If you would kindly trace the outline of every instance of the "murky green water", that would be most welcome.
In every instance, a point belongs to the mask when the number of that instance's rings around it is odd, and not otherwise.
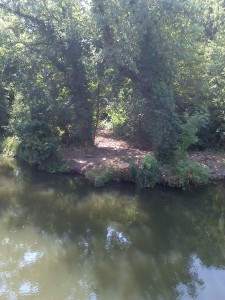
[[[225,185],[212,186],[193,192],[184,192],[158,188],[137,193],[132,185],[112,185],[99,190],[93,189],[83,180],[73,177],[48,175],[20,167],[13,162],[6,162],[0,158],[0,299],[37,299],[50,300],[73,299],[102,300],[184,299],[225,300]]]

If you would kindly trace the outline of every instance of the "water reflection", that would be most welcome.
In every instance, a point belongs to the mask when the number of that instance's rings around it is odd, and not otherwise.
[[[112,227],[113,226],[108,226],[107,229],[107,233],[105,247],[108,250],[112,249],[115,244],[117,244],[122,250],[124,247],[128,247],[127,248],[131,245],[131,241],[130,237],[126,236],[122,231],[118,231],[117,229]]]
[[[19,290],[19,294],[21,295],[30,296],[33,294],[37,294],[38,290],[38,285],[35,285],[29,282],[23,282],[20,286]]]
[[[102,299],[106,300],[141,299],[224,299],[225,288],[225,212],[224,185],[212,186],[202,190],[187,193],[159,188],[136,194],[133,185],[123,185],[109,186],[100,190],[94,190],[84,181],[78,178],[67,176],[55,176],[36,172],[18,165],[13,161],[5,163],[0,160],[0,293],[1,299],[71,299]]]
[[[36,252],[38,251],[33,252],[31,251],[27,251],[26,253],[25,251],[23,258],[19,263],[18,267],[21,269],[25,267],[31,265],[29,264],[33,264],[37,262],[37,260],[43,256],[43,253],[41,252]]]

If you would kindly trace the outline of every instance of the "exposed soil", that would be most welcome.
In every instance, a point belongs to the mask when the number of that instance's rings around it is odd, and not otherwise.
[[[78,147],[72,146],[63,149],[63,159],[69,164],[69,168],[68,172],[84,175],[88,171],[92,170],[97,172],[111,167],[117,170],[124,170],[129,168],[129,163],[132,162],[139,163],[142,157],[151,152],[152,151],[146,151],[134,148],[126,141],[118,139],[113,135],[113,131],[107,130],[98,130],[94,147]],[[207,167],[211,170],[211,177],[214,179],[225,179],[225,154],[211,151],[205,152],[190,152],[189,156],[191,160]]]
[[[129,162],[139,163],[141,158],[146,155],[150,151],[145,151],[134,148],[127,142],[122,140],[116,139],[113,135],[113,131],[109,130],[98,130],[96,139],[94,147],[77,147],[73,146],[63,149],[63,159],[69,163],[69,172],[76,172],[84,176],[86,172],[92,170],[96,170],[96,171],[110,167],[122,169],[128,167],[129,167]]]
[[[193,152],[189,153],[189,156],[191,160],[209,168],[211,172],[211,178],[216,180],[225,179],[225,153],[222,153],[210,151],[205,151],[203,152]]]

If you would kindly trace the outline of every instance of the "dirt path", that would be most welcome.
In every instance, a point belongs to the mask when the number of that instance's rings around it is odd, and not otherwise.
[[[134,148],[127,142],[116,138],[113,136],[113,132],[108,130],[98,130],[95,145],[94,147],[77,147],[73,146],[63,149],[63,158],[69,165],[69,172],[84,175],[89,170],[97,171],[106,169],[110,167],[121,170],[129,168],[129,162],[139,163],[141,158],[150,152]],[[225,153],[218,153],[211,151],[206,152],[191,152],[189,156],[192,161],[200,163],[202,165],[208,166],[211,171],[212,177],[214,179],[225,179]]]

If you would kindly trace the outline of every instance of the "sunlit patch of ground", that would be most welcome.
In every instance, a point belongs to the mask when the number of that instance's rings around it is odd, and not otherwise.
[[[131,161],[139,163],[141,158],[145,156],[150,151],[139,150],[141,149],[134,148],[127,142],[113,137],[112,132],[104,130],[100,130],[97,135],[94,147],[77,147],[73,146],[63,149],[63,159],[69,163],[69,172],[76,172],[83,175],[88,171],[93,170],[100,170],[111,167],[114,168],[122,169],[127,167],[129,162]]]
[[[97,171],[109,168],[113,168],[120,171],[129,168],[129,163],[132,162],[139,164],[142,157],[154,151],[147,151],[141,150],[133,147],[126,141],[116,138],[111,130],[98,130],[94,147],[77,147],[73,146],[63,149],[63,159],[69,163],[69,172],[73,173],[74,172],[83,175],[90,170]],[[225,154],[211,151],[205,152],[190,152],[189,156],[192,161],[200,163],[201,165],[209,167],[213,179],[225,179]]]

